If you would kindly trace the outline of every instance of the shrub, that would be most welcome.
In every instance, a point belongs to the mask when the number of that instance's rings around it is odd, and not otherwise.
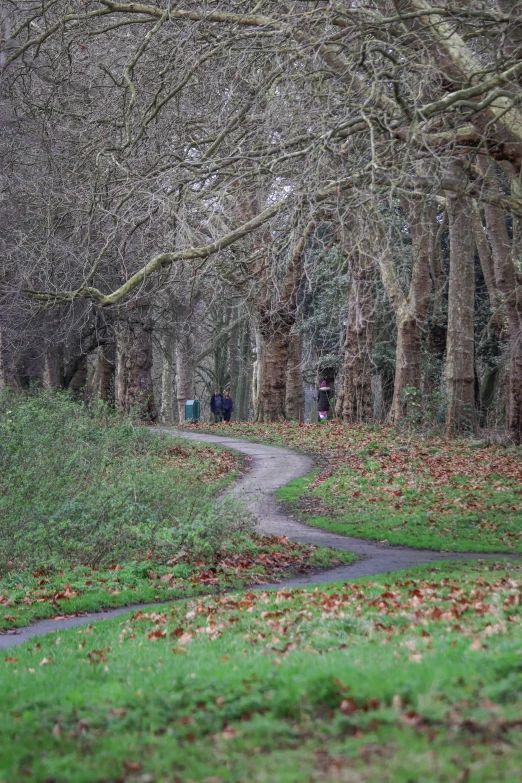
[[[156,557],[166,555],[183,546],[202,551],[250,526],[249,518],[227,499],[218,502],[213,498],[218,484],[189,481],[197,467],[197,457],[187,460],[187,470],[164,464],[172,439],[144,428],[113,412],[100,402],[89,407],[75,403],[68,394],[33,391],[17,396],[7,391],[0,395],[0,573],[20,567],[60,567],[61,563],[88,563],[95,566],[153,552]]]

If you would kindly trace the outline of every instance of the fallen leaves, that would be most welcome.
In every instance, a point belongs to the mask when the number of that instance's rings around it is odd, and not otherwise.
[[[197,468],[194,477],[188,476],[188,483],[202,482],[207,483],[214,483],[216,479],[225,476],[230,473],[241,469],[242,461],[241,456],[233,452],[207,445],[179,443],[168,449],[161,461],[164,466],[180,470],[186,474],[191,467]]]
[[[225,635],[240,635],[249,649],[256,648],[271,658],[272,665],[280,666],[285,657],[301,650],[320,655],[349,646],[351,633],[363,633],[386,644],[393,644],[396,658],[419,665],[428,660],[437,642],[448,635],[452,645],[465,638],[472,653],[488,650],[488,640],[493,636],[510,633],[519,623],[518,609],[522,586],[514,577],[522,572],[522,567],[513,565],[510,577],[497,576],[493,564],[487,576],[475,571],[466,578],[418,579],[399,579],[384,585],[378,582],[346,583],[340,588],[315,588],[312,592],[286,588],[278,591],[249,591],[241,595],[224,594],[193,601],[184,608],[173,606],[169,612],[135,613],[119,638],[156,641],[175,639],[172,653],[190,655],[192,644],[212,641]],[[346,715],[355,709],[355,702],[339,680],[340,711]],[[349,629],[343,637],[335,630],[340,621]],[[362,704],[357,709],[367,709],[372,706]]]
[[[112,648],[109,646],[103,649],[93,649],[87,653],[87,658],[90,664],[106,663],[108,659],[107,658],[107,653],[112,652]]]
[[[199,593],[201,588],[240,586],[247,584],[261,584],[279,580],[285,576],[307,573],[320,564],[337,565],[341,556],[320,551],[315,547],[290,541],[286,536],[264,536],[253,534],[243,537],[237,546],[224,547],[203,558],[196,559],[190,550],[181,550],[162,564],[152,561],[144,567],[142,577],[129,576],[129,572],[120,565],[114,565],[102,570],[79,568],[77,582],[65,581],[63,575],[55,575],[52,580],[39,578],[33,589],[13,588],[9,597],[0,596],[1,606],[17,608],[24,606],[34,606],[36,617],[50,616],[54,619],[64,619],[68,616],[82,614],[72,605],[67,613],[62,613],[67,603],[82,595],[82,611],[85,606],[85,599],[93,595],[93,610],[104,605],[104,596],[114,596],[128,590],[129,600],[134,603],[138,600],[140,585],[144,587],[148,599],[151,586],[157,593],[157,599],[173,597],[173,592],[186,593],[189,589]],[[17,615],[11,612],[3,616],[3,622],[7,625],[21,620],[22,614]],[[183,575],[177,576],[172,566],[180,568]],[[74,569],[67,574],[74,576]],[[129,581],[134,592],[130,593]],[[55,588],[60,582],[60,589]]]
[[[124,768],[129,771],[139,771],[141,768],[141,763],[135,761],[129,760],[125,760],[123,763]]]
[[[227,726],[222,732],[221,734],[222,738],[226,740],[230,740],[235,739],[238,735],[238,731],[232,726]]]
[[[227,432],[308,452],[321,457],[321,471],[309,484],[299,502],[301,514],[338,520],[344,532],[404,544],[451,550],[461,538],[470,551],[478,541],[486,548],[522,549],[520,523],[522,508],[522,462],[520,449],[471,442],[467,439],[451,439],[419,435],[409,436],[390,427],[373,428],[330,422],[327,427],[313,424],[300,426],[287,422],[274,423],[269,426],[240,422],[227,425]],[[421,544],[417,543],[420,534],[426,540]]]
[[[339,707],[340,711],[345,715],[349,716],[356,712],[359,708],[357,704],[353,699],[347,698],[348,699],[343,699]]]
[[[167,634],[167,632],[165,629],[161,629],[157,628],[149,633],[148,635],[148,639],[151,640],[165,638]]]

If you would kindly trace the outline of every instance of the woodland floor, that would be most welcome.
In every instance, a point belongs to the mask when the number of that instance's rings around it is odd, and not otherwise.
[[[501,446],[468,439],[455,440],[399,432],[389,427],[353,427],[332,422],[319,425],[230,423],[203,428],[214,434],[225,434],[288,447],[313,455],[318,467],[311,475],[296,479],[278,492],[276,497],[287,504],[296,518],[309,524],[346,535],[377,540],[396,545],[456,552],[522,552],[522,448]]]
[[[247,783],[312,783],[341,781],[347,783],[519,783],[522,763],[522,626],[522,563],[502,561],[433,563],[400,572],[302,589],[291,588],[199,596],[79,628],[58,631],[5,651],[0,662],[0,781],[25,780],[41,783]],[[390,430],[362,430],[334,425],[318,427],[229,425],[211,428],[212,433],[249,436],[321,456],[315,475],[279,491],[306,521],[326,527],[307,506],[315,497],[341,532],[382,539],[359,522],[368,513],[385,527],[388,512],[417,523],[417,537],[428,514],[439,523],[430,544],[441,539],[458,551],[469,549],[520,551],[519,542],[506,534],[520,529],[520,450],[398,435]],[[191,588],[210,591],[224,578],[207,562],[198,564],[183,556],[157,566],[144,560],[140,577],[154,596],[177,586],[185,566],[198,578]],[[32,590],[37,606],[71,607],[92,580],[92,568],[75,595],[52,597],[54,590],[76,592],[72,583],[51,585],[46,576],[32,574],[33,588],[14,585],[10,590]],[[259,577],[259,559],[297,558],[300,569],[312,556],[283,537],[267,543],[252,534],[253,566]],[[103,572],[104,594],[118,596],[138,578],[119,565]],[[421,546],[409,522],[397,531],[403,544]],[[238,563],[234,555],[228,566],[236,580]],[[436,510],[428,510],[424,495],[436,500]],[[47,599],[38,603],[36,591],[47,591]],[[481,527],[494,517],[496,528]],[[502,512],[509,520],[503,529]]]
[[[351,562],[356,558],[351,553],[292,542],[283,536],[264,536],[249,534],[237,545],[222,548],[194,559],[190,552],[176,554],[165,562],[156,562],[154,558],[128,561],[121,565],[95,568],[84,565],[72,565],[56,572],[38,571],[18,571],[0,579],[0,632],[26,626],[38,620],[49,618],[59,621],[69,616],[142,603],[170,601],[189,596],[194,596],[274,582]]]
[[[391,575],[307,590],[260,591],[190,600],[83,628],[49,634],[34,644],[24,644],[3,659],[0,723],[0,779],[77,783],[136,781],[143,783],[243,783],[247,782],[306,783],[344,781],[348,783],[464,783],[519,782],[522,762],[521,565],[464,563],[427,566]]]
[[[254,532],[251,521],[236,504],[220,506],[217,497],[250,467],[242,456],[214,445],[187,442],[124,423],[104,410],[89,412],[66,397],[41,395],[5,399],[0,416],[0,634],[45,618],[61,618],[113,607],[170,600],[273,582],[354,561],[354,554],[290,541],[283,535],[261,536]],[[180,532],[169,549],[168,538],[148,546],[149,534],[166,516],[163,528],[176,527]],[[105,532],[97,520],[105,517],[114,524]],[[60,441],[66,456],[55,447]]]

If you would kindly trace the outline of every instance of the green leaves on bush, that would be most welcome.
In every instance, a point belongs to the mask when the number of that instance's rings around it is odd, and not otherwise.
[[[220,481],[193,482],[199,467],[208,456],[198,459],[198,446],[184,447],[187,453],[186,464],[171,466],[166,458],[173,439],[142,427],[138,427],[100,403],[87,407],[77,404],[66,394],[34,391],[18,396],[6,391],[0,398],[0,574],[22,568],[60,567],[63,563],[88,563],[95,566],[119,561],[152,552],[155,557],[170,556],[182,546],[203,552],[221,545],[226,538],[250,527],[249,518],[228,500],[216,502],[213,496],[221,485]]]

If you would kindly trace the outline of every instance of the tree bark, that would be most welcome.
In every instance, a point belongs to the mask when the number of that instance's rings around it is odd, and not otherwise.
[[[288,354],[291,332],[296,322],[298,313],[298,295],[303,273],[304,255],[307,243],[315,227],[315,220],[310,220],[299,235],[288,260],[282,287],[277,301],[273,302],[272,291],[257,301],[259,332],[263,341],[261,379],[256,416],[256,421],[269,422],[284,419],[286,411],[286,382],[288,363]]]
[[[496,283],[495,274],[495,267],[492,253],[484,227],[481,213],[477,204],[474,204],[472,216],[473,230],[473,235],[480,262],[492,313],[490,324],[496,337],[500,337],[503,328],[502,303],[502,299]]]
[[[410,405],[410,399],[406,392],[411,389],[412,395],[420,392],[421,382],[422,324],[408,308],[403,308],[397,315],[397,332],[396,365],[394,387],[394,392],[390,414],[390,421],[395,424],[399,423],[408,413]]]
[[[373,263],[370,256],[355,249],[352,255],[351,276],[347,307],[347,325],[344,349],[343,379],[336,409],[337,415],[344,421],[351,423],[372,421],[373,415],[371,377],[371,359],[374,299]]]
[[[151,330],[147,322],[147,315],[144,311],[141,318],[136,318],[128,321],[120,331],[118,350],[118,401],[120,410],[128,414],[134,411],[141,420],[152,421],[157,420],[157,411],[154,397],[151,371],[153,362]]]
[[[115,347],[112,342],[103,344],[96,350],[95,355],[94,366],[89,391],[89,398],[102,400],[110,404],[114,404],[115,382]]]
[[[271,422],[283,420],[285,416],[286,388],[286,376],[288,360],[289,334],[290,329],[287,324],[280,328],[274,325],[268,313],[267,321],[260,327],[263,343],[261,378],[261,386],[259,392],[257,415],[256,420],[260,422]]]
[[[252,374],[252,388],[254,415],[254,420],[258,422],[259,410],[260,393],[262,382],[263,360],[263,348],[264,350],[263,339],[259,327],[256,322],[255,327],[256,359],[253,363]]]
[[[418,200],[404,204],[409,223],[412,242],[412,266],[411,279],[408,294],[405,296],[398,279],[393,260],[388,253],[380,253],[379,258],[380,267],[388,297],[395,312],[397,327],[396,365],[393,398],[390,413],[390,421],[394,424],[399,423],[408,412],[408,398],[404,396],[404,390],[409,387],[420,391],[421,386],[421,355],[423,331],[428,311],[431,291],[430,262],[434,246],[433,240],[436,226],[436,210],[434,205]]]
[[[162,363],[161,392],[161,397],[160,420],[162,424],[169,425],[174,424],[173,391],[173,381],[174,377],[173,370],[173,361],[172,336],[166,325],[166,330],[161,339]]]
[[[287,362],[286,387],[285,409],[287,419],[297,421],[301,424],[304,420],[304,391],[302,367],[303,358],[302,353],[302,332],[296,331],[290,334],[289,338]]]
[[[495,282],[504,310],[509,341],[509,364],[508,429],[510,437],[517,444],[522,443],[522,288],[516,272],[515,264],[522,256],[522,228],[520,219],[514,217],[513,226],[513,242],[510,241],[503,211],[488,205],[484,209],[487,232],[493,258]],[[483,161],[482,166],[486,182],[493,183],[498,187],[496,175]],[[522,190],[518,178],[512,177],[511,183],[512,193],[516,198],[522,196]]]
[[[179,423],[185,422],[185,402],[192,397],[194,386],[194,348],[192,336],[189,332],[177,335],[175,352],[176,364],[176,389]]]
[[[236,397],[234,401],[235,413],[236,419],[240,421],[248,419],[251,388],[252,368],[252,353],[250,341],[250,332],[248,320],[246,318],[242,323],[240,329],[239,351],[240,357],[238,376],[236,391]]]
[[[58,362],[56,354],[49,346],[45,352],[42,379],[43,388],[55,390],[59,387],[59,375]]]
[[[434,237],[433,251],[430,260],[430,270],[433,286],[433,304],[432,313],[428,336],[428,350],[437,362],[442,362],[446,349],[447,327],[447,276],[442,262],[441,239],[447,227],[447,213],[445,209],[441,222],[436,231]],[[426,388],[433,389],[433,379],[428,378],[425,384]]]
[[[5,389],[6,385],[6,375],[4,359],[3,348],[3,334],[0,328],[0,392]]]
[[[125,354],[126,338],[125,333],[126,329],[125,324],[121,323],[117,326],[116,349],[116,371],[115,386],[116,384],[115,396],[117,409],[121,411],[125,411],[126,368],[125,370]]]
[[[241,358],[240,351],[240,332],[241,324],[238,323],[230,330],[228,344],[229,389],[228,390],[234,403],[234,412],[232,415],[232,420],[238,418],[237,403],[237,393],[239,382]],[[235,312],[232,317],[237,321]]]
[[[448,434],[475,431],[474,350],[474,245],[472,231],[471,200],[448,193],[447,198],[450,239],[450,266],[448,304],[448,330],[446,372],[447,409],[446,418],[446,427]],[[455,176],[463,176],[461,166],[456,161],[451,167]]]
[[[77,363],[77,368],[72,377],[67,387],[72,393],[74,398],[78,400],[85,400],[86,398],[88,370],[87,356],[83,355]]]
[[[521,218],[515,218],[513,228],[513,242],[510,257],[506,262],[504,274],[500,274],[499,285],[506,286],[506,291],[511,286],[511,291],[506,297],[506,306],[510,343],[510,382],[508,416],[508,430],[513,443],[522,444],[522,275],[516,274],[515,267],[516,259],[519,264],[522,257],[522,222]],[[512,192],[517,198],[522,198],[522,185],[519,179],[512,179]]]

